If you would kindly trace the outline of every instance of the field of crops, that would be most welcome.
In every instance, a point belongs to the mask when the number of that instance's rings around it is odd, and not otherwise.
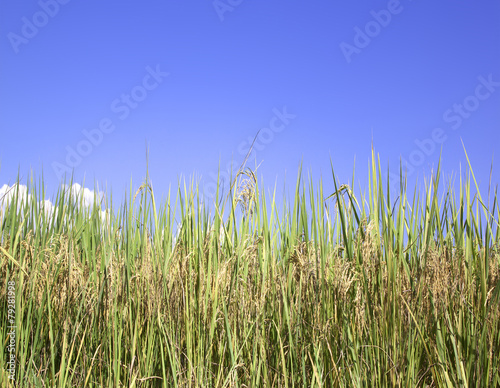
[[[29,184],[25,194],[15,185],[0,211],[0,337],[4,345],[0,357],[0,386],[45,387],[375,387],[500,387],[500,209],[495,189],[481,197],[471,168],[460,179],[459,191],[436,170],[422,192],[401,183],[396,196],[391,193],[377,157],[373,153],[366,193],[357,195],[350,186],[339,183],[333,171],[328,181],[336,186],[333,192],[323,192],[323,183],[306,180],[300,171],[291,201],[267,193],[250,170],[240,171],[231,190],[217,194],[218,205],[203,205],[196,184],[183,186],[163,203],[157,202],[148,177],[138,190],[130,191],[116,209],[110,197],[90,208],[68,190],[61,189],[50,212],[44,205],[43,182]],[[14,381],[9,365],[11,354],[15,354]],[[8,351],[14,329],[16,341]]]

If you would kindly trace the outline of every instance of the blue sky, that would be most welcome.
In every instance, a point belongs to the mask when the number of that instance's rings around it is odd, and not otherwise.
[[[43,172],[48,193],[55,193],[64,172],[73,171],[77,182],[111,188],[114,196],[121,197],[132,181],[136,189],[146,175],[146,144],[149,149],[149,171],[157,197],[165,196],[170,185],[175,189],[180,176],[198,178],[202,192],[210,197],[220,161],[224,173],[232,160],[239,167],[255,135],[260,131],[250,165],[261,163],[258,171],[268,185],[285,180],[293,191],[299,163],[317,179],[322,175],[326,185],[331,187],[330,159],[341,183],[350,182],[355,159],[357,179],[365,186],[372,141],[384,168],[389,164],[396,174],[402,157],[410,172],[410,184],[426,175],[437,165],[441,147],[444,174],[457,173],[466,163],[461,141],[465,144],[477,178],[486,190],[493,159],[493,183],[499,183],[500,117],[500,3],[416,0],[360,2],[223,0],[217,1],[63,1],[49,0],[16,2],[0,0],[0,185],[14,183],[18,171],[25,182],[32,169],[38,176]]]

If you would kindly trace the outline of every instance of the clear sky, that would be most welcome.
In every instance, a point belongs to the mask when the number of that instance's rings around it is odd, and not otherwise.
[[[384,168],[390,163],[391,171],[398,172],[400,157],[408,166],[411,181],[428,175],[442,153],[443,171],[448,175],[466,165],[461,139],[465,144],[477,178],[486,189],[493,159],[493,183],[500,183],[500,1],[339,1],[229,0],[207,1],[86,1],[68,0],[0,1],[0,185],[14,183],[18,170],[24,183],[32,169],[38,176],[43,172],[49,196],[55,193],[63,173],[73,171],[76,182],[112,187],[114,197],[121,197],[132,181],[136,189],[146,175],[146,144],[149,148],[149,171],[157,197],[165,196],[170,183],[174,189],[180,176],[198,178],[203,194],[211,195],[220,161],[224,173],[232,159],[238,167],[259,130],[251,165],[262,163],[257,171],[271,187],[277,179],[293,188],[299,163],[317,179],[322,175],[326,185],[331,185],[330,159],[341,183],[350,182],[355,158],[357,178],[365,185],[372,140]]]

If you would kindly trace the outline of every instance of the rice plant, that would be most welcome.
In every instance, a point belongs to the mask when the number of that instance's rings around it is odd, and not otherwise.
[[[217,192],[215,204],[205,203],[195,182],[184,183],[162,203],[156,202],[149,176],[136,192],[131,189],[115,208],[111,196],[96,197],[92,208],[65,186],[58,191],[53,209],[47,209],[42,181],[30,180],[22,191],[19,180],[0,200],[0,335],[6,347],[9,341],[8,282],[15,281],[15,377],[12,381],[7,366],[9,351],[0,352],[0,385],[30,387],[432,387],[500,387],[500,214],[496,189],[491,202],[483,200],[470,165],[456,192],[451,181],[443,185],[439,167],[426,184],[424,193],[407,187],[403,172],[397,198],[392,195],[376,154],[372,152],[367,193],[355,195],[354,188],[339,182],[333,170],[328,180],[336,189],[325,194],[322,182],[306,181],[300,169],[292,200],[276,198],[276,192],[266,193],[253,170],[240,170],[228,192]]]

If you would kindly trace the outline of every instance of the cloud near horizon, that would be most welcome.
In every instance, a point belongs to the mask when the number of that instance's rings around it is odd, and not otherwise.
[[[91,210],[96,203],[101,210],[100,213],[101,220],[105,222],[106,211],[101,208],[104,197],[103,192],[88,189],[75,182],[72,186],[66,185],[62,186],[65,191],[64,196],[68,198],[70,195],[73,201],[78,206],[82,205],[85,208]],[[29,206],[34,199],[32,192],[29,191],[27,186],[22,184],[14,184],[11,186],[4,184],[0,189],[0,222],[2,222],[5,213],[5,209],[17,195],[18,201],[18,212],[26,202]],[[38,201],[40,209],[44,211],[46,218],[57,217],[57,209],[50,199],[42,199]]]

